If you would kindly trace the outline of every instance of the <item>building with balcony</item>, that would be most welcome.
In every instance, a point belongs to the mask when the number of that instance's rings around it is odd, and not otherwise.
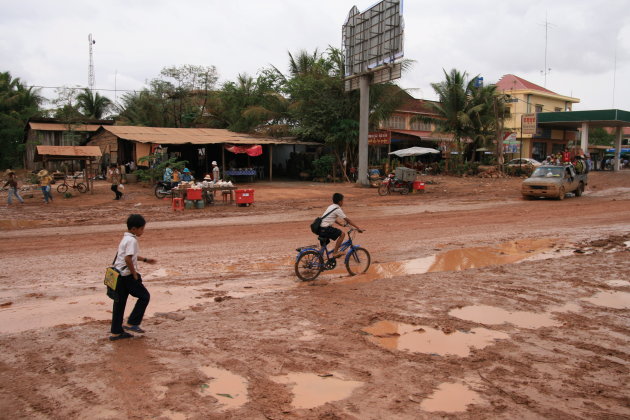
[[[509,153],[506,158],[529,157],[541,161],[548,155],[561,152],[570,141],[574,141],[578,138],[577,131],[558,130],[539,128],[535,134],[522,134],[521,119],[523,114],[554,112],[565,112],[572,111],[573,104],[581,102],[578,98],[561,95],[512,74],[506,74],[496,84],[498,93],[505,94],[510,115],[505,121],[506,137],[512,139],[506,143],[512,143],[505,150]]]

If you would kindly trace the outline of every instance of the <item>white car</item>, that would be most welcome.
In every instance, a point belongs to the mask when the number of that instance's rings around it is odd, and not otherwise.
[[[543,165],[535,159],[527,158],[516,158],[518,159],[513,159],[508,162],[507,166],[513,167],[518,166],[523,166],[530,165],[536,167]]]

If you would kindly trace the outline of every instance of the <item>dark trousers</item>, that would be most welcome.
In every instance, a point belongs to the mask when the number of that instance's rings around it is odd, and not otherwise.
[[[118,280],[116,291],[118,296],[113,305],[111,331],[112,334],[119,334],[123,332],[122,326],[125,308],[128,297],[130,295],[138,299],[128,319],[128,325],[140,325],[142,321],[145,311],[149,303],[150,297],[148,290],[144,287],[140,276],[138,274],[138,280],[134,280],[132,275],[127,276],[120,276]]]
[[[119,198],[124,194],[119,191],[118,190],[118,184],[112,184],[111,189],[116,195],[116,200],[117,200],[121,199]]]

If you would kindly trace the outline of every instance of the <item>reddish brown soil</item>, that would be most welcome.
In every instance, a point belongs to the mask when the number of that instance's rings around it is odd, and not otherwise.
[[[629,418],[630,326],[630,170],[619,173],[593,173],[586,194],[578,199],[525,201],[519,197],[520,180],[432,177],[425,194],[378,196],[376,190],[344,185],[286,182],[252,184],[257,202],[252,208],[224,205],[175,213],[141,184],[127,185],[124,201],[114,201],[106,183],[97,183],[94,193],[66,199],[55,193],[55,202],[45,206],[38,191],[24,206],[0,207],[0,230],[3,270],[0,274],[0,407],[3,418],[183,418],[276,419],[305,418],[343,419],[494,418]],[[142,213],[149,222],[139,244],[143,255],[157,258],[159,264],[139,266],[152,297],[143,326],[147,331],[144,336],[112,343],[108,339],[111,306],[101,281],[104,268],[112,260],[128,213]],[[298,282],[293,271],[295,248],[316,242],[307,226],[327,206],[333,191],[344,192],[346,214],[367,231],[355,240],[371,252],[374,272],[351,278],[343,268],[324,273],[312,283]],[[481,327],[510,336],[481,348],[472,348],[468,357],[379,348],[364,329],[380,320],[468,333]],[[536,255],[543,248],[560,257],[462,270],[409,274],[402,270],[384,275],[377,267],[470,247],[498,247]],[[292,387],[273,378],[292,373],[326,374],[361,383],[348,397],[304,409],[293,400]],[[547,315],[554,325],[532,328],[497,322],[488,324],[456,318],[448,312],[474,304]],[[478,396],[463,412],[427,412],[425,401],[444,383],[464,384]],[[221,392],[209,392],[213,380],[201,369],[211,365],[241,376],[248,390],[244,404],[230,408]],[[601,296],[613,299],[602,306],[589,299]]]

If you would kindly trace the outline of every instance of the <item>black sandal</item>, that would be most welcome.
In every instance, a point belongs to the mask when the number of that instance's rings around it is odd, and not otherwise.
[[[116,335],[110,336],[109,339],[111,341],[115,341],[134,337],[132,334],[125,332],[122,333],[118,335]]]

